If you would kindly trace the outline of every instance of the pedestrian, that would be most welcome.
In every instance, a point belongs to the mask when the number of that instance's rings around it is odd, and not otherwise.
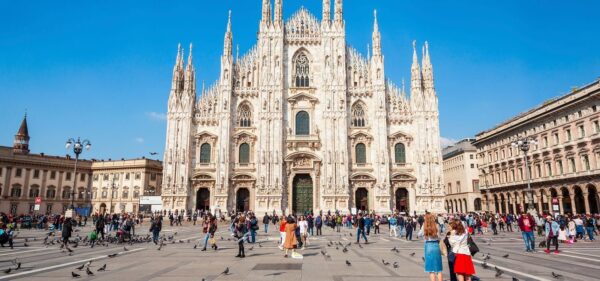
[[[389,235],[390,237],[395,236],[393,237],[398,237],[397,228],[397,221],[396,217],[392,215],[392,217],[391,215],[388,222],[389,224]],[[392,234],[393,232],[393,236]]]
[[[245,258],[244,240],[247,239],[247,234],[248,232],[246,219],[244,215],[240,215],[240,216],[235,227],[235,236],[238,240],[238,255],[235,257],[244,258]]]
[[[308,235],[313,236],[314,236],[314,219],[313,215],[308,215],[306,219],[308,226]]]
[[[357,218],[356,225],[357,229],[356,236],[356,240],[357,238],[356,244],[360,244],[360,240],[361,234],[365,241],[365,244],[368,244],[368,240],[365,234],[365,219],[362,214],[359,214]]]
[[[284,245],[287,233],[286,235],[286,233],[285,228],[286,230],[287,219],[284,215],[281,219],[279,228],[280,234],[280,243],[279,248],[282,250],[284,250]]]
[[[159,235],[162,228],[162,223],[160,219],[160,216],[156,216],[152,221],[151,226],[149,230],[152,233],[153,237],[153,242],[158,245]]]
[[[13,230],[6,225],[3,221],[0,221],[0,246],[2,247],[6,247],[4,246],[7,242],[10,248],[13,249],[13,236],[12,232]],[[4,216],[3,219],[5,218]]]
[[[255,243],[256,241],[256,236],[257,232],[259,229],[258,222],[253,213],[252,215],[250,215],[249,225],[250,233],[250,241],[247,242],[251,243]]]
[[[405,239],[410,241],[412,240],[412,236],[414,225],[414,223],[410,221],[410,219],[406,221],[406,226],[405,224],[406,232]]]
[[[531,252],[535,251],[535,243],[534,230],[535,220],[530,214],[523,212],[518,220],[518,225],[522,235],[525,245],[527,252]]]
[[[424,227],[422,227],[418,235],[424,237],[424,255],[425,265],[424,263],[425,272],[429,274],[430,281],[443,281],[442,272],[443,271],[441,258],[442,254],[441,247],[445,249],[445,245],[440,245],[438,233],[439,233],[435,216],[431,214],[426,214],[424,218]]]
[[[449,240],[451,233],[449,230],[446,234],[446,236],[443,241],[446,248],[447,256],[446,254],[447,259],[450,277],[450,281],[458,281],[454,269],[455,255],[453,251],[452,253],[452,248],[450,243]]]
[[[284,257],[287,258],[288,256],[288,251],[291,250],[293,256],[298,243],[295,233],[297,226],[294,219],[294,218],[290,216],[286,219],[285,230],[284,240],[283,247],[285,251]]]
[[[546,239],[546,249],[545,251],[548,255],[550,252],[550,248],[551,242],[555,244],[555,249],[554,253],[557,254],[559,253],[558,248],[559,248],[558,241],[559,225],[551,216],[547,216],[546,219],[545,227]]]
[[[72,218],[66,218],[63,224],[62,235],[62,241],[63,245],[66,249],[70,251],[69,247],[68,246],[70,237],[72,236],[73,228],[73,222]]]
[[[196,212],[194,212],[192,218],[194,227],[196,225],[197,219],[198,216]]]
[[[366,232],[367,237],[369,234],[370,236],[370,228],[371,230],[373,219],[372,221],[371,215],[367,215],[365,216],[364,216]]]
[[[210,219],[210,221],[208,231],[210,237],[209,242],[211,244],[211,248],[215,250],[215,252],[218,248],[217,244],[216,243],[215,234],[217,230],[218,226],[218,224],[216,216],[212,215],[209,215]]]
[[[202,232],[204,235],[204,240],[203,249],[200,251],[206,251],[208,243],[208,241],[210,237],[209,229],[210,225],[210,221],[208,216],[205,215],[203,218],[202,225]]]
[[[594,228],[595,222],[594,218],[590,215],[588,214],[585,221],[585,228],[588,235],[590,241],[594,241],[595,240],[594,235],[595,230]]]
[[[376,217],[374,224],[374,233],[376,234],[380,234],[380,225],[381,221],[380,217]]]
[[[317,236],[322,235],[322,224],[323,226],[322,216],[320,215],[318,215],[315,220],[316,229],[317,229],[316,233]]]
[[[455,218],[451,225],[452,229],[450,233],[449,242],[452,249],[452,253],[455,255],[454,262],[454,271],[457,276],[457,281],[470,281],[475,272],[471,255],[469,248],[468,241],[469,236],[466,232],[465,228],[461,221]]]
[[[302,250],[304,250],[308,242],[308,223],[305,217],[304,216],[300,216],[298,224],[301,239],[302,243]]]
[[[105,239],[104,234],[105,226],[105,222],[103,218],[98,218],[100,219],[97,219],[95,227],[96,229],[97,234],[100,234],[102,240],[104,240]]]
[[[268,214],[268,213],[265,212],[265,214],[262,221],[263,221],[264,227],[264,232],[267,233],[268,233],[268,229],[271,218]]]

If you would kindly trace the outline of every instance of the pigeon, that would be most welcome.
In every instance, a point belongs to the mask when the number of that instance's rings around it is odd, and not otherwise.
[[[74,252],[73,251],[72,249],[68,248],[67,247],[67,251],[70,253]]]
[[[18,264],[17,262],[17,267],[14,269],[17,270],[21,269],[21,262],[19,262]]]
[[[229,267],[225,267],[227,268],[220,274],[227,275],[228,275],[230,270],[229,271]]]
[[[195,244],[193,248],[193,249],[197,249],[197,244]]]
[[[25,242],[24,245],[24,247],[29,247],[28,243]]]
[[[416,252],[414,252],[409,255],[412,257],[414,257],[415,253]]]
[[[488,269],[489,268],[488,264],[484,261],[482,265],[482,266],[484,269]]]
[[[94,275],[95,274],[91,271],[90,271],[89,267],[87,268],[86,269],[86,274],[90,276]]]
[[[512,277],[512,281],[518,281],[520,280],[514,277]]]
[[[83,264],[75,269],[79,270],[83,270],[83,269],[85,266],[85,264]]]
[[[557,278],[562,278],[563,276],[554,272],[551,272],[553,277],[559,279]]]
[[[342,251],[343,251],[343,253],[349,252],[348,251],[346,247],[345,246]]]
[[[324,257],[326,254],[322,249],[320,252]]]
[[[153,156],[157,155],[159,153],[155,152],[150,152],[149,154]]]
[[[113,254],[109,254],[108,256],[109,258],[113,258],[117,256],[119,254],[115,253]]]
[[[399,266],[398,262],[394,262],[393,265],[394,268],[398,268]]]
[[[485,254],[484,261],[490,260],[488,259],[491,259],[491,257],[489,253],[486,255]]]
[[[108,265],[105,264],[97,270],[98,272],[103,271],[107,270],[106,269],[106,266]]]
[[[4,270],[5,275],[6,274],[10,274],[10,273],[12,270],[13,269],[9,267],[8,269]]]
[[[352,233],[349,233],[349,236],[352,237]]]
[[[254,248],[254,246],[253,246],[248,249],[250,251],[252,251]]]
[[[351,266],[351,262],[347,260],[345,261],[347,266]]]
[[[364,247],[360,244],[358,244],[359,248],[363,248]]]
[[[88,261],[86,265],[89,267],[92,263],[92,260]]]
[[[71,272],[73,278],[78,278],[82,276],[74,272]]]
[[[397,251],[397,247],[395,247],[390,250],[393,252]]]
[[[123,250],[125,251],[129,251],[124,245]]]
[[[387,266],[391,263],[385,261],[385,260],[382,259],[382,263],[386,266]]]
[[[504,272],[497,267],[494,267],[494,268],[496,272],[495,277],[497,278],[501,276]]]
[[[261,243],[258,244],[260,249],[261,248],[263,247]]]
[[[507,254],[502,256],[505,258],[508,258],[509,256],[509,254]]]

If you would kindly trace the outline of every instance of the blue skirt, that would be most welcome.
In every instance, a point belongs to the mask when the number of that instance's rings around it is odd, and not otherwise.
[[[439,246],[439,241],[426,241],[424,250],[425,266],[425,273],[437,273],[443,271],[442,264],[441,252]]]

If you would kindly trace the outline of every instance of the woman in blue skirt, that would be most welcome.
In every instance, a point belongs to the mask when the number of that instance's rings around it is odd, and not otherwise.
[[[425,243],[424,248],[425,270],[426,273],[429,273],[429,277],[430,281],[439,281],[443,281],[442,272],[443,271],[442,264],[442,253],[440,250],[440,240],[438,234],[438,229],[435,216],[431,214],[427,214],[425,217],[424,227],[419,231],[421,232],[419,236],[423,236]]]

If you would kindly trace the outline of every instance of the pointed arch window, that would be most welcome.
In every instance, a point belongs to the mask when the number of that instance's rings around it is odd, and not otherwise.
[[[365,118],[365,112],[364,105],[360,102],[355,104],[352,108],[352,118],[351,120],[352,126],[357,127],[363,127],[366,125]]]
[[[309,114],[305,111],[301,111],[296,114],[295,126],[296,124],[296,135],[309,135],[310,133],[310,118]]]
[[[395,163],[398,164],[405,164],[406,162],[406,158],[405,145],[402,143],[397,143],[394,148],[395,154]]]
[[[243,104],[239,107],[238,112],[238,125],[241,127],[250,127],[252,124],[252,113],[249,105],[247,104]]]
[[[250,147],[248,143],[244,143],[240,145],[239,150],[239,163],[242,164],[248,164],[250,161]]]
[[[205,164],[206,164],[210,163],[211,159],[211,145],[207,143],[205,143],[201,145],[200,150],[200,163]]]
[[[359,164],[366,164],[366,148],[365,144],[361,143],[358,143],[355,147],[355,151],[356,163]]]
[[[299,54],[295,60],[295,86],[298,87],[309,87],[310,85],[310,63],[306,54],[302,53],[300,54]]]

